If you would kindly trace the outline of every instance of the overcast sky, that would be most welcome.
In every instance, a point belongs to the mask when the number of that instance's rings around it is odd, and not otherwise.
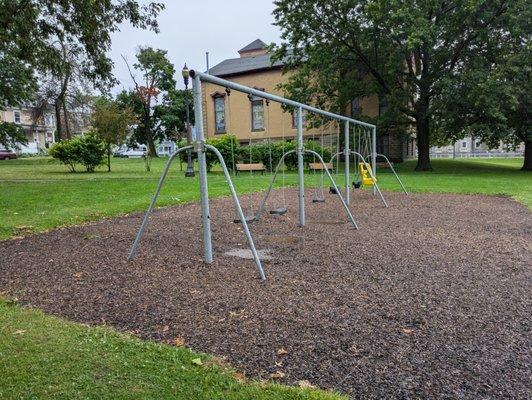
[[[134,61],[136,49],[140,46],[147,46],[167,50],[169,59],[175,66],[178,73],[176,77],[179,87],[183,87],[180,71],[185,61],[190,69],[206,70],[205,51],[210,53],[210,67],[225,59],[238,57],[238,50],[258,38],[269,44],[280,40],[279,28],[272,25],[273,19],[272,12],[274,8],[272,0],[157,0],[165,3],[166,7],[159,17],[160,34],[137,29],[125,24],[121,30],[113,35],[112,49],[109,54],[115,64],[115,75],[121,84],[112,91],[116,93],[123,88],[131,87],[132,83],[121,55],[125,55],[131,65]],[[149,1],[139,0],[142,4]]]

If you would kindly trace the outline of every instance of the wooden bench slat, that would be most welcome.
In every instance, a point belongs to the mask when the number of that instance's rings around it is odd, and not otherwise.
[[[326,168],[324,168],[322,163],[309,163],[309,169],[312,170],[323,170]],[[332,170],[333,168],[333,167],[332,163],[325,163],[325,165],[328,170]]]
[[[265,170],[265,167],[263,163],[256,163],[240,164],[241,163],[237,164],[236,165],[237,170],[242,171],[256,171]]]

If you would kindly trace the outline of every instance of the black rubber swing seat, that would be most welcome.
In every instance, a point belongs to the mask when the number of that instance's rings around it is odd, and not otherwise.
[[[284,215],[287,211],[287,208],[281,207],[279,207],[269,211],[270,214],[280,215]]]
[[[362,182],[360,181],[356,181],[352,182],[352,184],[354,189],[358,189],[362,186]]]
[[[254,222],[256,220],[255,216],[245,216],[245,222],[249,224],[250,223]],[[240,218],[236,218],[232,221],[235,223],[240,223],[242,222]]]
[[[323,203],[325,202],[325,198],[321,197],[316,197],[312,199],[312,202],[315,203]]]
[[[329,193],[332,194],[339,194],[341,193],[337,193],[336,189],[334,188],[336,187],[331,186],[329,189]]]

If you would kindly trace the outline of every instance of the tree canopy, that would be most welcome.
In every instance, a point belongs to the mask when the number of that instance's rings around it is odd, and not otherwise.
[[[117,31],[121,23],[128,21],[135,27],[158,30],[156,18],[158,14],[164,7],[162,3],[150,3],[142,5],[133,0],[100,0],[94,1],[76,0],[0,0],[0,87],[0,101],[15,105],[30,99],[36,86],[35,72],[48,73],[59,73],[64,67],[64,56],[58,42],[68,45],[74,57],[83,55],[84,62],[82,66],[83,74],[94,82],[104,86],[115,81],[112,74],[112,62],[107,55],[111,42],[111,33]]]
[[[479,65],[479,54],[494,46],[511,52],[508,41],[527,42],[530,30],[514,29],[530,9],[529,0],[433,0],[410,2],[394,0],[276,0],[274,14],[277,25],[281,27],[283,43],[277,50],[275,58],[287,60],[287,68],[295,71],[284,88],[293,96],[301,100],[343,111],[349,102],[358,97],[377,95],[387,107],[381,119],[390,128],[400,130],[411,126],[415,128],[418,147],[418,170],[431,170],[429,154],[431,140],[435,134],[442,134],[436,119],[449,113],[457,99],[456,85],[465,84],[470,76],[486,70],[485,65]],[[446,125],[444,135],[459,135],[464,133],[463,125]],[[471,112],[473,104],[463,104]]]

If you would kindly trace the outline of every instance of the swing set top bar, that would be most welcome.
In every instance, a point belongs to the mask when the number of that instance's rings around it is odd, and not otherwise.
[[[279,103],[288,105],[297,108],[299,108],[334,119],[339,120],[346,121],[353,124],[373,129],[376,129],[375,125],[323,110],[276,95],[242,85],[211,75],[193,70],[191,70],[190,75],[192,78],[199,77],[201,81],[209,82],[215,84],[238,91]]]

